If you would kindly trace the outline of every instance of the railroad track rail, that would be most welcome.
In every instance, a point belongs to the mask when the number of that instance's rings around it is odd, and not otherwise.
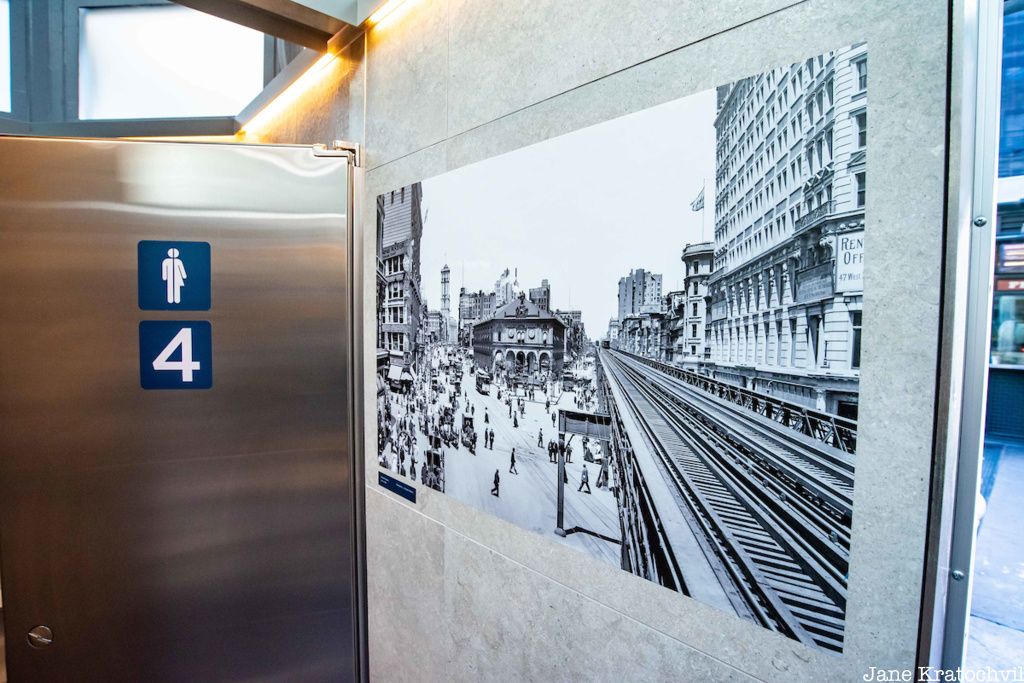
[[[819,528],[831,541],[849,549],[849,532],[851,524],[854,465],[850,455],[823,443],[803,439],[740,407],[712,396],[666,373],[659,372],[657,366],[630,354],[614,352],[623,362],[644,375],[647,381],[660,387],[677,407],[702,422],[744,455],[746,463],[783,498],[793,496],[802,500],[814,510],[806,510],[808,517],[818,521]],[[654,372],[647,371],[644,366],[652,368]]]
[[[643,437],[661,467],[663,477],[674,486],[683,511],[738,614],[803,642],[838,651],[842,649],[852,497],[852,461],[801,442],[791,443],[757,423],[633,357],[618,352],[604,351],[601,356],[605,375],[623,390],[619,393],[643,433]]]

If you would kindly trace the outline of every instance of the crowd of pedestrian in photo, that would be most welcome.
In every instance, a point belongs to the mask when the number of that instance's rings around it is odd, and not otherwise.
[[[488,408],[483,406],[480,422],[476,421],[476,406],[470,399],[466,370],[469,365],[472,378],[475,364],[463,357],[463,352],[437,347],[427,353],[428,360],[415,383],[405,383],[396,391],[385,390],[379,400],[378,419],[378,461],[380,465],[415,481],[418,473],[421,484],[444,491],[445,449],[457,451],[460,444],[474,457],[482,435],[484,449],[494,450],[496,435]],[[572,435],[567,439],[557,437],[558,403],[562,386],[546,372],[509,372],[499,369],[492,381],[496,399],[504,406],[513,429],[519,429],[521,420],[525,419],[527,402],[544,400],[545,412],[550,415],[553,436],[545,440],[543,427],[537,433],[537,449],[546,449],[550,463],[558,464],[560,456],[571,464],[573,455]],[[576,383],[572,404],[577,410],[590,411],[597,406],[596,390],[583,383]],[[591,493],[588,469],[584,463],[577,492]],[[500,497],[501,472],[499,467],[494,474],[490,495]],[[585,461],[595,463],[588,439],[583,436],[582,443]],[[512,447],[507,474],[518,475],[516,452]],[[595,486],[608,486],[608,467],[603,466]],[[419,437],[425,438],[424,463],[417,460]],[[564,483],[569,484],[568,475],[563,469]],[[476,424],[482,424],[482,432],[476,432]],[[482,393],[491,393],[489,387]]]

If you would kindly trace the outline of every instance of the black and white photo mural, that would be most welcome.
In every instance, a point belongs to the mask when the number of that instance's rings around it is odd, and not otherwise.
[[[377,454],[380,468],[639,576],[814,647],[843,650],[861,359],[867,132],[867,47],[859,43],[555,138],[377,196]]]

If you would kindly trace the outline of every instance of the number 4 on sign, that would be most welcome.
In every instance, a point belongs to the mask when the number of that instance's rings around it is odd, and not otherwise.
[[[193,381],[193,373],[201,369],[200,362],[193,361],[192,338],[192,328],[186,327],[180,330],[152,362],[153,369],[159,371],[181,371],[181,382],[189,383]],[[180,346],[181,350],[181,361],[173,361],[169,359]]]

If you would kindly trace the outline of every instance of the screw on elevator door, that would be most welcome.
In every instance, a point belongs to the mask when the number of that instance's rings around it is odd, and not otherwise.
[[[987,219],[983,216],[979,216],[973,219],[973,224],[977,227],[984,227],[987,223]]]
[[[53,641],[53,634],[51,629],[43,625],[32,628],[28,633],[28,641],[31,646],[37,648],[43,648],[49,646]]]
[[[962,581],[965,577],[965,573],[961,570],[957,569],[952,571],[952,578],[957,581]]]

